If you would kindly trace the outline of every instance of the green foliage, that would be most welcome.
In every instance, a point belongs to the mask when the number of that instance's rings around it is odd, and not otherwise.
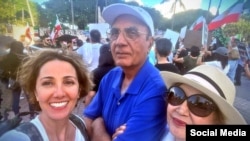
[[[22,25],[26,25],[27,23],[27,22],[31,24],[31,17],[29,14],[27,3],[27,1],[25,0],[1,0],[0,3],[1,7],[0,5],[0,33],[4,33],[6,32],[6,28],[5,25],[7,24]],[[35,3],[28,1],[30,5],[31,13],[33,14],[32,16],[34,19],[34,21],[37,21],[38,15],[35,5]]]
[[[212,33],[213,36],[217,38],[222,45],[226,47],[229,40],[228,36],[225,36],[221,28],[217,28],[219,29],[214,30]]]
[[[227,24],[223,29],[223,32],[227,37],[234,36],[237,34],[241,34],[242,35],[242,39],[241,40],[244,38],[245,40],[249,42],[250,40],[250,24],[249,20],[248,20],[241,18],[238,22],[234,23]]]
[[[55,23],[55,15],[57,14],[61,23],[72,23],[72,15],[71,2],[68,0],[60,0],[63,2],[59,2],[55,0],[50,0],[48,1],[43,3],[44,7],[39,9],[41,11],[38,13],[43,13],[42,17],[43,21],[40,22],[40,26],[45,27],[49,26],[48,25],[48,23],[52,24]],[[97,4],[95,0],[91,1],[87,0],[73,0],[73,7],[74,19],[74,23],[81,29],[83,29],[87,24],[88,23],[94,23],[96,19],[96,4]]]

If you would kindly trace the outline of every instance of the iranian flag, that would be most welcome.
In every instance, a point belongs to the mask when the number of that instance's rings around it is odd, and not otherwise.
[[[214,30],[220,27],[225,24],[229,23],[236,22],[238,21],[243,10],[243,3],[236,3],[220,15],[219,15],[212,20],[209,24],[208,27],[210,31],[213,30]]]
[[[59,36],[59,33],[62,28],[59,20],[57,15],[56,14],[56,19],[57,17],[55,27],[53,29],[50,36],[52,40],[53,40]]]
[[[25,36],[31,40],[32,40],[30,28],[29,24],[27,23],[26,29],[25,32]]]
[[[202,28],[203,24],[204,21],[205,23],[205,18],[202,16],[201,16],[190,26],[190,30],[198,30]]]

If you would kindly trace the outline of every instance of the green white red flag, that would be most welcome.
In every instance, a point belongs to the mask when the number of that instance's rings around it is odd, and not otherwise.
[[[56,18],[56,23],[53,29],[52,30],[51,34],[50,35],[51,39],[53,40],[58,37],[59,37],[60,30],[62,29],[60,22],[57,15],[56,16],[57,20]]]

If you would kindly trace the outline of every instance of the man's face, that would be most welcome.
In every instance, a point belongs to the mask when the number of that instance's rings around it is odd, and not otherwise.
[[[45,38],[44,40],[44,44],[45,46],[49,46],[53,43],[52,42],[50,38]]]
[[[124,68],[132,68],[136,67],[140,68],[143,64],[145,61],[150,50],[151,46],[153,42],[153,38],[150,36],[149,38],[149,34],[146,26],[139,21],[139,20],[132,16],[128,15],[123,15],[119,17],[118,17],[112,26],[111,32],[110,35],[111,51],[116,64],[116,65],[120,66]]]

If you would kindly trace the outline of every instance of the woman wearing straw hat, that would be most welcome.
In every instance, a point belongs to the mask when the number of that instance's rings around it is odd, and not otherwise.
[[[182,75],[174,73],[163,71],[161,73],[166,85],[169,89],[168,88],[167,99],[168,103],[167,110],[167,118],[168,128],[165,135],[161,141],[182,140],[186,140],[186,125],[196,125],[203,124],[201,125],[224,124],[246,124],[246,122],[242,116],[238,111],[233,105],[235,98],[236,91],[234,85],[231,81],[220,69],[206,65],[201,65]]]

